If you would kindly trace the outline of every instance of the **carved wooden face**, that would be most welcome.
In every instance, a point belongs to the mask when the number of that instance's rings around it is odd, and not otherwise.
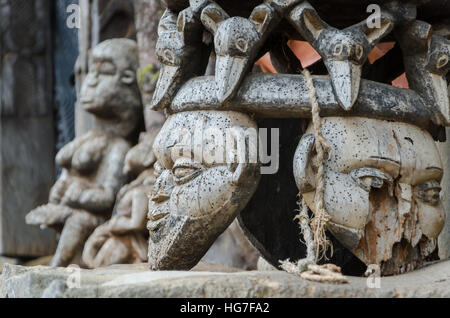
[[[137,49],[135,41],[124,39],[115,39],[102,42],[93,49],[88,74],[83,82],[80,94],[80,100],[84,109],[98,117],[109,119],[110,118],[119,119],[123,121],[130,120],[135,121],[137,117],[133,115],[141,108],[140,96],[136,80],[136,73],[138,65]]]
[[[236,126],[256,129],[256,124],[247,116],[241,113],[212,111],[182,112],[169,117],[156,139],[153,147],[157,162],[155,166],[158,176],[153,195],[149,203],[148,229],[150,230],[149,251],[149,261],[153,269],[185,269],[193,267],[200,259],[220,234],[228,227],[250,198],[256,188],[258,181],[257,164],[245,164],[235,147],[236,137],[231,133],[231,147],[225,147],[226,131],[232,132]],[[196,152],[202,147],[202,151]],[[227,164],[226,158],[230,159]]]
[[[441,161],[433,139],[427,132],[413,125],[363,118],[336,118],[323,118],[322,132],[332,149],[329,158],[325,163],[325,175],[326,183],[324,196],[326,210],[332,219],[329,228],[336,237],[359,258],[367,264],[378,264],[391,258],[393,245],[404,239],[413,247],[428,240],[429,245],[438,236],[444,226],[445,216],[439,196],[441,179],[443,174]],[[294,159],[294,173],[297,184],[310,208],[315,211],[315,173],[317,166],[313,149],[314,137],[308,133],[302,138]],[[426,248],[421,245],[421,252],[426,253]],[[313,132],[310,126],[307,133]]]

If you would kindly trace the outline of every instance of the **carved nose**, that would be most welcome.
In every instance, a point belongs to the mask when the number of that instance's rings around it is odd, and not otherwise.
[[[86,79],[88,86],[93,87],[97,86],[98,84],[98,78],[97,74],[89,74]]]
[[[170,197],[172,193],[174,185],[173,184],[173,179],[170,174],[169,171],[165,170],[161,175],[156,182],[154,186],[154,194],[151,196],[151,200],[156,203],[160,203],[168,200]]]

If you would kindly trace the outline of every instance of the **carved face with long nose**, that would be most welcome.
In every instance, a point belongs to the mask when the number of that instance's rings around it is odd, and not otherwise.
[[[304,2],[292,10],[288,16],[288,20],[297,30],[313,47],[322,57],[330,75],[335,94],[341,107],[346,110],[350,110],[356,101],[359,91],[361,78],[362,66],[366,61],[369,54],[381,38],[391,31],[393,27],[393,23],[389,16],[387,17],[382,16],[380,20],[380,26],[369,27],[367,20],[361,23],[342,30],[331,27],[320,18],[314,8],[308,2]]]
[[[422,254],[422,260],[434,250],[436,239],[443,228],[445,217],[439,194],[443,170],[439,154],[433,139],[427,132],[413,125],[366,118],[346,118],[330,117],[323,119],[323,135],[332,148],[329,159],[325,161],[325,190],[324,195],[325,207],[331,218],[329,229],[339,241],[366,264],[382,264],[388,262],[395,253],[402,255],[398,248],[395,252],[394,245],[410,246],[402,251],[405,256],[414,251]],[[315,210],[315,174],[317,170],[314,147],[314,137],[310,126],[297,148],[294,161],[294,175],[299,189],[311,209]],[[398,268],[409,263],[404,258]]]
[[[168,118],[156,139],[153,148],[157,161],[155,168],[158,177],[149,203],[148,228],[150,232],[149,247],[149,263],[151,268],[157,270],[175,270],[189,269],[196,265],[216,239],[231,223],[237,215],[245,206],[255,191],[259,180],[258,165],[247,160],[251,154],[251,145],[244,151],[238,151],[253,143],[245,135],[248,130],[256,132],[256,124],[246,115],[234,112],[206,111],[193,111],[174,114]]]
[[[212,3],[204,8],[201,15],[201,20],[206,28],[214,35],[214,40],[216,55],[216,75],[217,96],[220,102],[223,103],[234,97],[243,79],[252,65],[266,38],[268,29],[275,16],[275,12],[269,5],[261,5],[255,8],[249,19],[241,17],[230,17],[218,4]]]

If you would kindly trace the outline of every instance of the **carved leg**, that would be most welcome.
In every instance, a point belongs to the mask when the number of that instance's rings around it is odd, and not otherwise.
[[[131,258],[132,258],[130,246],[124,242],[120,239],[114,237],[110,237],[105,243],[99,251],[95,258],[95,263],[94,261],[95,268],[107,266],[117,264],[125,264],[130,263]],[[127,239],[126,237],[123,239]]]
[[[90,236],[86,242],[83,250],[82,257],[83,262],[90,268],[96,268],[96,258],[100,250],[108,239],[110,238],[110,233],[109,226],[110,222],[106,222],[95,229],[95,230]]]
[[[101,218],[83,211],[75,211],[66,221],[54,256],[50,264],[53,267],[59,267],[68,266],[78,250],[83,248],[85,241],[92,232],[101,222]]]

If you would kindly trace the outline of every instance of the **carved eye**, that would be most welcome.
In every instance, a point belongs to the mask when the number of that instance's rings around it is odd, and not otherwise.
[[[244,38],[239,38],[236,42],[236,48],[242,52],[245,53],[247,51],[248,47],[248,40]]]
[[[440,195],[441,189],[440,184],[436,181],[431,181],[419,185],[414,189],[415,197],[431,205],[437,205],[440,201]]]
[[[173,51],[169,49],[165,49],[163,53],[164,58],[167,62],[172,63],[174,63],[175,60]]]
[[[343,52],[343,50],[344,48],[342,43],[339,43],[335,44],[335,45],[333,49],[333,54],[336,56],[340,56]]]
[[[355,47],[355,53],[358,60],[359,60],[363,57],[364,51],[363,47],[361,45],[357,44]]]
[[[377,169],[369,168],[360,168],[362,169],[357,169],[350,172],[350,175],[355,182],[362,188],[367,191],[369,191],[373,188],[382,188],[386,182],[389,186],[390,193],[393,191],[393,181],[392,177],[381,171]]]
[[[157,177],[159,177],[165,169],[163,165],[158,161],[154,164],[153,169],[154,167],[154,175]]]
[[[172,169],[172,173],[177,184],[183,184],[193,179],[199,175],[201,171],[201,167],[199,165],[187,160],[183,159],[179,161],[175,162],[175,163]]]
[[[111,62],[107,61],[103,61],[98,64],[98,71],[100,74],[113,75],[116,73],[116,69],[115,65]]]
[[[437,63],[436,65],[437,69],[439,69],[443,67],[448,64],[449,60],[449,56],[447,54],[443,54],[437,59]]]

